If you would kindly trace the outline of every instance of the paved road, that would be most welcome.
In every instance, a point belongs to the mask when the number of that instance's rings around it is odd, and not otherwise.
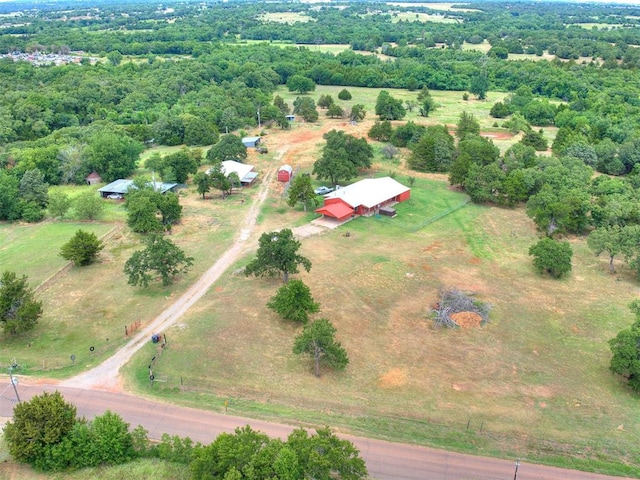
[[[273,437],[285,438],[294,428],[286,425],[170,405],[136,397],[126,394],[49,385],[24,385],[24,381],[17,388],[22,401],[42,392],[59,390],[67,400],[77,406],[79,414],[91,418],[108,410],[119,413],[131,426],[142,425],[149,431],[150,437],[157,439],[164,433],[189,437],[195,441],[209,443],[220,433],[233,431],[235,427],[249,425]],[[359,448],[372,477],[381,480],[510,480],[514,478],[515,465],[513,460],[503,460],[448,452],[434,449],[351,436],[341,435]],[[608,480],[619,478],[537,465],[521,461],[518,473],[517,480]],[[16,402],[14,393],[7,383],[0,383],[0,392],[4,392],[0,398],[0,416],[9,417]]]

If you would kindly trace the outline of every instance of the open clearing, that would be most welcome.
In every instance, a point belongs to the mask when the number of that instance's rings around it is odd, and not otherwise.
[[[406,171],[406,150],[396,162],[375,158],[373,175],[393,174],[405,184],[409,175],[416,178],[411,200],[398,206],[398,218],[360,218],[338,229],[304,239],[302,251],[314,263],[310,273],[299,274],[323,307],[320,315],[333,321],[352,362],[344,373],[327,372],[318,380],[310,372],[310,362],[291,353],[293,339],[300,328],[283,322],[263,306],[282,283],[277,279],[246,278],[238,271],[253,255],[240,260],[179,323],[165,332],[169,342],[154,366],[157,381],[151,389],[147,378],[149,358],[160,352],[150,342],[126,368],[128,386],[142,393],[221,411],[228,400],[229,411],[314,424],[323,423],[372,435],[487,454],[512,455],[557,462],[617,462],[637,464],[639,438],[637,400],[607,368],[610,355],[606,341],[633,320],[626,306],[637,294],[638,286],[624,267],[616,277],[606,273],[606,260],[594,258],[582,238],[570,238],[574,252],[574,270],[569,278],[557,282],[534,274],[527,251],[539,236],[523,211],[468,205],[436,220],[465,201],[467,196],[448,187],[445,176]],[[228,248],[257,188],[246,189],[230,198],[201,200],[192,188],[182,194],[185,221],[174,229],[172,239],[196,259],[194,268],[171,288],[134,289],[126,285],[122,265],[138,245],[138,237],[125,230],[109,242],[99,264],[71,270],[43,293],[46,313],[38,330],[19,338],[4,339],[0,361],[6,364],[15,356],[25,373],[66,378],[100,362],[125,342],[124,325],[152,320]],[[320,153],[323,133],[335,128],[363,137],[371,126],[377,89],[348,88],[354,99],[340,104],[365,103],[369,117],[359,125],[322,116],[316,124],[295,123],[290,131],[270,130],[264,140],[271,153],[288,146],[283,162],[307,173]],[[440,288],[454,286],[494,305],[490,323],[483,328],[436,330],[426,315]],[[488,109],[505,94],[489,92],[489,101],[462,100],[462,92],[430,92],[442,107],[426,120],[414,112],[406,118],[428,124],[445,123],[453,127],[463,109],[475,114],[485,134],[494,136],[502,151],[518,139],[493,126]],[[258,233],[304,224],[315,215],[285,206],[281,184],[274,181],[259,220]],[[248,161],[264,172],[273,162],[273,154],[260,156],[251,151]],[[336,100],[340,87],[319,87],[311,96],[330,93]],[[393,96],[404,100],[417,97],[418,92],[390,90]],[[278,93],[290,104],[296,95],[282,89]],[[68,358],[77,355],[75,366]]]
[[[396,12],[392,13],[392,21],[395,23],[401,21],[418,22],[429,23],[427,22],[438,23],[460,23],[461,21],[454,18],[449,18],[442,14],[429,14],[421,12]]]
[[[271,22],[291,24],[298,22],[306,23],[313,19],[307,15],[295,12],[269,12],[271,13],[266,13],[260,16],[259,19],[267,22]]]
[[[422,7],[428,8],[434,10],[452,11],[467,12],[476,12],[481,11],[476,9],[458,7],[455,3],[438,2],[434,3],[430,3],[424,2],[425,3],[415,2],[417,3],[409,2],[386,2],[387,5],[403,7],[409,8]]]

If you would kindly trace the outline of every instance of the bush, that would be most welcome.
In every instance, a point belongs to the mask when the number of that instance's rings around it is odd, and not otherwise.
[[[542,274],[546,272],[554,278],[559,278],[571,271],[571,267],[572,250],[570,244],[565,241],[558,241],[547,237],[530,247],[529,254],[534,257],[533,263],[537,271]]]
[[[346,89],[342,89],[338,94],[338,99],[345,101],[351,100],[352,98],[352,96],[350,92]]]
[[[76,407],[66,402],[59,392],[45,394],[34,396],[30,401],[17,404],[14,409],[13,420],[7,423],[4,430],[4,436],[12,456],[16,461],[29,464],[40,469],[46,468],[46,460],[50,455],[51,448],[62,442],[65,437],[72,429],[76,421]]]

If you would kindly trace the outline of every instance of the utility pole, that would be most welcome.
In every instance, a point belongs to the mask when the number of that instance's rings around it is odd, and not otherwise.
[[[22,403],[21,402],[17,389],[17,387],[18,379],[12,376],[13,367],[11,365],[8,369],[9,374],[11,383],[13,387],[18,403]]]
[[[516,461],[515,466],[514,480],[517,480],[518,470],[520,464],[520,460],[519,457]]]
[[[258,123],[258,127],[260,130],[261,126],[261,122],[260,111],[258,108],[257,113]]]

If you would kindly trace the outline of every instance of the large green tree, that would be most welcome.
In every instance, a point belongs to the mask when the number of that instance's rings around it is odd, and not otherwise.
[[[69,261],[71,261],[77,266],[85,266],[94,262],[99,254],[104,248],[102,241],[98,239],[94,232],[86,232],[80,228],[71,239],[61,247],[60,256]]]
[[[310,313],[317,313],[320,308],[319,303],[314,300],[311,294],[310,288],[300,280],[292,280],[279,288],[277,292],[270,300],[267,304],[267,307],[280,315],[285,320],[307,324]]]
[[[471,134],[478,135],[480,132],[480,125],[474,115],[465,111],[463,111],[460,115],[457,125],[456,134],[457,139],[464,139],[467,134]]]
[[[615,338],[608,341],[612,354],[609,367],[611,371],[626,378],[630,388],[636,392],[640,392],[640,304],[637,300],[631,303],[630,308],[636,314],[636,319],[632,326],[619,332]]]
[[[146,163],[147,167],[159,173],[165,182],[174,182],[182,184],[186,183],[188,178],[189,174],[195,174],[199,166],[199,162],[193,152],[193,151],[187,148],[184,148],[177,152],[163,156],[158,155],[150,157]]]
[[[18,403],[14,408],[13,419],[5,425],[4,437],[13,458],[20,462],[42,467],[51,449],[61,442],[72,429],[76,422],[76,407],[66,402],[58,391],[34,396],[30,401]]]
[[[302,174],[300,175],[296,175],[291,182],[287,191],[287,203],[290,207],[294,207],[299,202],[303,204],[304,211],[306,212],[308,206],[315,206],[317,197],[311,183],[311,178],[309,174]]]
[[[316,86],[315,82],[311,79],[307,77],[300,75],[294,75],[288,78],[286,83],[287,87],[290,92],[297,92],[301,94],[305,94],[315,90]]]
[[[455,155],[455,142],[445,125],[428,127],[425,133],[421,136],[419,141],[413,145],[411,154],[408,160],[408,166],[414,170],[428,172],[445,172],[449,171]]]
[[[138,233],[160,232],[164,229],[170,229],[172,225],[176,223],[180,220],[182,213],[182,207],[179,202],[179,198],[176,194],[169,192],[163,194],[155,190],[147,184],[140,188],[131,190],[126,197],[125,207],[127,210],[127,223],[132,230]]]
[[[34,328],[38,320],[42,314],[42,302],[35,299],[33,290],[27,285],[27,276],[17,277],[16,272],[5,271],[0,278],[0,322],[2,322],[5,333],[14,334],[30,330]]]
[[[317,111],[315,102],[312,98],[308,97],[297,97],[293,102],[293,113],[300,116],[307,122],[314,122],[318,120],[319,116]]]
[[[101,130],[88,141],[87,151],[88,163],[91,168],[99,173],[104,181],[109,182],[122,178],[126,178],[136,169],[140,154],[144,150],[144,146],[139,142],[123,134],[107,130]]]
[[[191,478],[195,479],[210,480],[229,478],[235,477],[228,477],[229,472],[234,470],[239,473],[247,471],[261,451],[269,446],[271,441],[268,436],[263,433],[253,430],[249,425],[241,428],[236,428],[234,433],[222,433],[209,445],[200,449],[191,463],[189,467]],[[236,478],[246,478],[243,474]],[[271,478],[262,476],[258,478]]]
[[[343,370],[348,365],[349,361],[347,354],[345,350],[340,343],[335,340],[336,328],[326,319],[319,319],[305,326],[302,333],[296,338],[293,349],[293,353],[298,354],[306,354],[312,357],[314,364],[314,372],[316,377],[320,377],[321,372],[320,368],[322,364],[337,370]]]
[[[373,149],[364,138],[357,138],[341,131],[333,130],[326,133],[323,137],[326,141],[322,151],[322,157],[314,163],[314,167],[312,173],[320,179],[328,179],[336,186],[340,180],[348,180],[358,174],[358,169],[371,168],[371,161],[373,157]]]
[[[103,214],[105,206],[105,201],[97,195],[95,191],[86,191],[77,196],[73,201],[73,209],[76,218],[80,220],[97,220],[101,218]]]
[[[49,201],[47,207],[49,215],[54,218],[63,218],[67,213],[71,207],[72,203],[71,198],[65,193],[61,191],[54,191],[49,194]]]
[[[199,172],[194,175],[193,180],[197,190],[198,194],[202,195],[202,198],[205,199],[206,195],[211,189],[211,176],[204,172]]]
[[[539,230],[551,235],[558,233],[580,233],[586,229],[589,224],[588,216],[590,204],[590,197],[587,191],[577,188],[557,188],[549,184],[545,184],[539,192],[529,198],[526,207],[528,216],[533,219]]]
[[[211,163],[233,160],[241,163],[245,161],[247,157],[247,147],[242,143],[242,139],[236,135],[232,134],[227,134],[222,136],[217,144],[210,148],[206,155],[207,161]]]
[[[623,255],[626,259],[630,259],[637,255],[640,248],[640,225],[626,225],[624,226],[614,225],[600,227],[592,231],[587,238],[587,243],[590,249],[598,256],[605,252],[609,257],[609,273],[615,273],[614,261],[614,257],[618,255]]]
[[[284,283],[288,282],[289,275],[298,273],[298,266],[302,265],[307,272],[311,269],[311,262],[305,257],[297,253],[302,243],[295,239],[290,229],[284,229],[279,231],[274,231],[262,234],[259,240],[259,246],[256,257],[245,267],[245,275],[266,276],[275,276],[283,274]]]
[[[375,108],[375,114],[378,115],[381,120],[401,120],[407,114],[401,100],[396,99],[390,95],[388,91],[382,90],[378,95]]]
[[[374,124],[370,129],[368,133],[369,137],[375,140],[383,142],[387,142],[390,140],[393,133],[393,128],[389,120],[382,121],[376,120]]]
[[[150,282],[157,276],[161,277],[163,286],[170,285],[178,274],[186,272],[193,264],[194,259],[186,255],[183,250],[161,235],[153,234],[143,240],[145,247],[144,249],[136,252],[125,262],[124,271],[128,278],[128,283],[133,286],[137,286],[148,287]]]
[[[4,169],[0,169],[0,220],[8,220],[12,221],[20,218],[21,214],[20,205],[18,201],[19,197],[19,179],[14,175]]]
[[[560,241],[545,237],[534,245],[529,248],[529,255],[533,257],[533,262],[534,266],[539,273],[547,273],[554,278],[560,278],[572,270],[571,260],[573,253],[569,242],[565,241]]]
[[[349,441],[341,439],[331,432],[328,427],[316,429],[316,433],[311,435],[305,430],[300,428],[293,431],[287,439],[286,446],[294,452],[300,469],[304,474],[304,478],[329,479],[356,480],[368,478],[368,474],[364,460],[360,457],[358,449]]]

